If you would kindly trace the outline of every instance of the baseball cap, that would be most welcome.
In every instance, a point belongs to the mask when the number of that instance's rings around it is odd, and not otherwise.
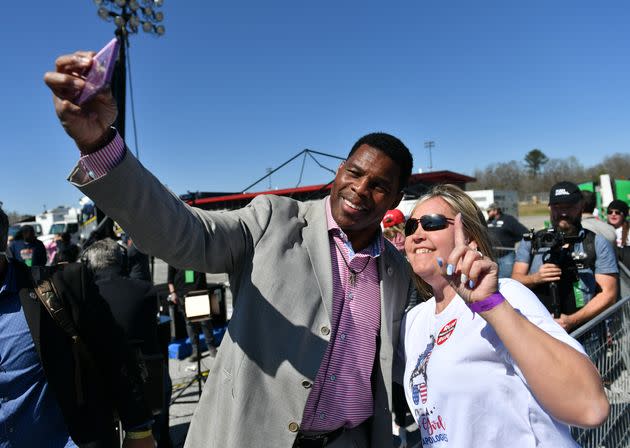
[[[575,204],[579,202],[582,198],[581,192],[577,185],[571,182],[566,181],[562,181],[553,185],[550,191],[549,201],[549,205],[560,204]]]
[[[486,209],[486,211],[495,210],[500,209],[500,205],[496,202],[492,202]]]
[[[609,211],[613,209],[618,210],[625,216],[628,216],[629,206],[623,201],[618,199],[614,199],[616,200],[611,201],[608,206],[607,209]]]
[[[382,221],[384,228],[388,228],[404,222],[406,221],[403,214],[399,209],[388,210],[384,217]]]

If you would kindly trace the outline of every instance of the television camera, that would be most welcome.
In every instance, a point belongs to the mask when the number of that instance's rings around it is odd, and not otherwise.
[[[559,318],[561,313],[570,314],[575,311],[575,304],[567,309],[567,304],[576,302],[564,296],[573,295],[572,286],[578,279],[578,263],[584,254],[578,254],[573,251],[573,245],[583,240],[583,235],[569,235],[554,228],[550,228],[537,231],[531,229],[529,233],[523,235],[524,240],[531,241],[531,255],[542,254],[542,262],[554,264],[560,268],[562,272],[561,277],[562,287],[561,289],[556,281],[548,283],[548,293],[539,290],[535,292],[555,318]]]

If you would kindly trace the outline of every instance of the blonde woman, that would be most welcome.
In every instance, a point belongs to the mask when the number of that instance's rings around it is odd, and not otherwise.
[[[600,425],[608,415],[609,405],[598,373],[580,344],[569,336],[553,319],[534,294],[527,288],[512,279],[498,279],[498,268],[492,257],[490,244],[481,211],[465,192],[451,184],[436,187],[419,200],[406,224],[405,252],[422,288],[430,297],[408,312],[402,326],[400,354],[404,359],[404,385],[407,401],[421,432],[423,447],[575,447],[568,425],[588,427]]]

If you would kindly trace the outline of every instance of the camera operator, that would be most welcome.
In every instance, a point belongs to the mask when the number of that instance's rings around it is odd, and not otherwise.
[[[582,205],[582,196],[578,187],[570,182],[563,181],[556,184],[551,188],[549,201],[550,217],[553,228],[531,235],[520,243],[512,273],[512,277],[533,290],[550,311],[554,313],[555,320],[568,332],[585,323],[613,304],[618,296],[617,276],[618,270],[614,252],[610,244],[601,236],[582,228],[581,221]]]

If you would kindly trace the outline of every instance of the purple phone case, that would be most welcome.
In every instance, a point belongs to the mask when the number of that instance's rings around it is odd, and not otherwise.
[[[94,56],[92,64],[86,78],[86,83],[77,100],[76,104],[81,105],[89,100],[108,86],[111,80],[115,63],[118,53],[120,42],[117,38],[114,38]]]

